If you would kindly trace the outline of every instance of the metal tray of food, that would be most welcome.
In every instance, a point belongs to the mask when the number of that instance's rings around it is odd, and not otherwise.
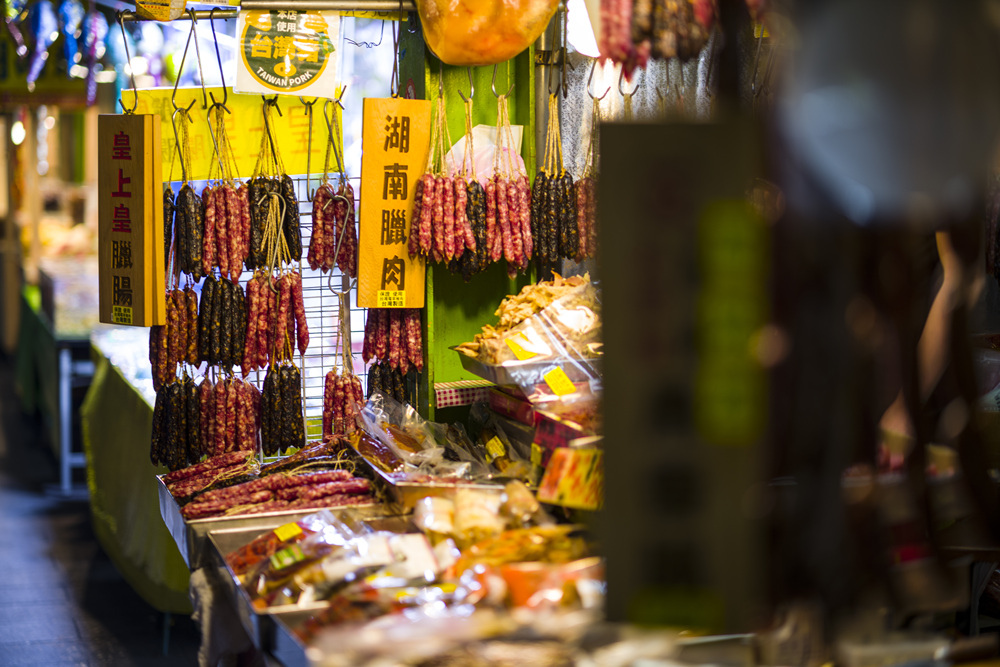
[[[276,658],[287,667],[308,664],[305,654],[305,647],[293,631],[314,614],[326,608],[327,602],[323,601],[308,605],[286,605],[257,609],[243,587],[238,577],[226,563],[226,555],[247,544],[269,530],[256,527],[239,527],[214,530],[208,533],[211,566],[218,569],[219,577],[232,600],[241,624],[257,647]],[[400,533],[416,530],[409,517],[394,515],[366,519],[366,523],[374,529]]]
[[[408,473],[402,472],[392,473],[384,471],[375,463],[356,450],[359,456],[383,483],[393,504],[393,514],[410,514],[420,499],[428,496],[439,497],[452,497],[458,489],[462,488],[502,494],[505,486],[498,482],[476,482],[465,480],[431,480],[421,481],[408,479]]]
[[[459,357],[463,368],[467,371],[498,386],[518,389],[522,392],[524,387],[541,384],[545,381],[544,374],[556,367],[561,367],[572,382],[579,383],[590,381],[592,377],[600,372],[600,362],[598,358],[572,360],[548,358],[540,361],[530,360],[521,361],[511,360],[498,365],[487,364],[474,357],[467,355],[453,346],[448,349],[454,350]]]
[[[183,559],[192,570],[207,564],[210,553],[208,533],[215,530],[246,528],[262,532],[316,512],[317,508],[291,510],[285,510],[247,515],[238,515],[190,520],[185,520],[180,512],[180,506],[165,485],[161,477],[157,476],[160,511],[163,521],[174,540]],[[360,518],[368,518],[383,517],[393,513],[388,507],[380,503],[332,507],[329,511],[350,510],[357,511]]]

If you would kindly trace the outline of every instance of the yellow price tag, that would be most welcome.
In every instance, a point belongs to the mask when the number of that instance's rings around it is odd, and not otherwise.
[[[536,443],[532,443],[531,448],[531,454],[530,456],[532,465],[540,467],[542,465],[543,455],[543,451],[541,446]]]
[[[400,308],[405,307],[405,291],[399,290],[379,290],[377,293],[377,308]]]
[[[504,340],[508,346],[512,351],[517,359],[522,361],[530,359],[538,356],[536,352],[530,351],[524,348],[520,342],[515,338],[519,338],[527,342],[527,337],[522,333],[515,335]]]
[[[279,541],[286,541],[295,537],[303,531],[297,523],[293,522],[281,526],[275,529],[274,532]]]
[[[543,377],[546,383],[553,393],[559,396],[563,396],[572,394],[576,392],[576,387],[561,368],[557,367],[545,373]]]
[[[133,310],[131,307],[123,306],[112,306],[112,316],[114,324],[131,325],[133,322]]]
[[[502,442],[497,435],[495,436],[486,443],[486,449],[490,462],[505,455],[506,454],[506,450]]]

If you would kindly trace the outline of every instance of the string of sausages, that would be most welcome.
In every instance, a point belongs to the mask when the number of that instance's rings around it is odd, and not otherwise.
[[[362,353],[362,359],[366,364],[373,358],[386,363],[391,368],[396,369],[405,375],[411,367],[420,373],[423,369],[423,346],[420,309],[403,309],[369,308],[367,316]]]
[[[407,384],[406,379],[399,369],[390,367],[387,362],[377,362],[369,367],[368,374],[368,388],[367,397],[371,396],[375,391],[379,391],[394,398],[397,402],[415,404],[407,392]]]
[[[355,193],[348,179],[342,179],[336,192],[330,183],[325,182],[316,190],[312,202],[312,234],[307,256],[307,260],[311,269],[329,272],[336,266],[342,273],[352,278],[357,277],[358,245],[355,210]]]
[[[261,402],[261,421],[260,428],[262,449],[265,455],[272,456],[280,454],[293,447],[298,448],[305,444],[305,430],[302,414],[301,375],[299,369],[293,365],[287,364],[272,366],[268,371],[264,381]]]

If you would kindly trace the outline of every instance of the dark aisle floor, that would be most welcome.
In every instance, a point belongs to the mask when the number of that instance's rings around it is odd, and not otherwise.
[[[125,582],[100,547],[92,531],[87,501],[64,501],[43,493],[44,485],[57,481],[55,460],[34,419],[22,415],[13,387],[13,361],[0,355],[0,666],[15,665],[63,666],[196,665],[200,631],[189,617],[172,617],[168,655],[163,655],[163,616],[147,604]]]

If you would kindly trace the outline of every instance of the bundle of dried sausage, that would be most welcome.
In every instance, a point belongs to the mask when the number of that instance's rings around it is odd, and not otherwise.
[[[200,404],[199,391],[190,378],[186,376],[161,387],[154,405],[153,425],[150,448],[150,460],[155,465],[165,465],[172,471],[181,469],[202,456],[202,444],[200,438]]]
[[[261,441],[265,455],[273,456],[291,447],[301,447],[305,441],[305,435],[302,412],[301,376],[297,367],[289,365],[271,367],[265,378],[261,400]]]
[[[368,317],[366,323],[362,358],[366,362],[372,358],[385,362],[391,367],[405,374],[412,365],[420,372],[423,368],[422,335],[420,309],[368,309]]]
[[[323,183],[315,192],[312,203],[312,228],[307,257],[308,264],[312,270],[321,270],[325,273],[331,270],[335,259],[328,254],[327,249],[328,240],[334,233],[333,225],[334,221],[333,210],[331,206],[333,195],[332,189],[328,183]]]
[[[323,436],[324,442],[335,435],[344,435],[352,433],[356,430],[356,417],[364,400],[364,396],[360,379],[346,370],[339,375],[335,369],[326,374],[324,385],[323,420]]]
[[[301,231],[299,223],[300,219],[299,207],[294,185],[289,175],[285,174],[280,177],[280,194],[284,201],[284,216],[282,222],[282,229],[292,262],[300,261],[302,254],[302,244]]]
[[[197,312],[197,297],[191,286],[181,290],[171,290],[166,293],[167,324],[160,326],[155,326],[150,328],[149,353],[154,387],[157,391],[176,376],[178,365],[185,363],[196,365],[200,362],[198,321]]]
[[[202,262],[204,224],[202,203],[189,184],[185,183],[178,194],[175,206],[174,223],[173,227],[175,252],[175,266],[177,270],[190,274],[195,280],[199,280],[204,275]]]
[[[369,367],[368,378],[368,398],[377,390],[391,397],[398,402],[403,403],[410,402],[406,388],[407,382],[400,370],[391,368],[387,363],[379,362]]]
[[[167,185],[164,190],[163,195],[164,244],[164,266],[169,268],[171,246],[174,240],[173,234],[175,211],[175,196],[171,187]]]
[[[337,193],[339,206],[337,210],[338,219],[337,224],[337,230],[343,229],[342,239],[338,231],[339,249],[337,253],[337,265],[342,273],[352,278],[357,277],[358,245],[355,208],[355,194],[349,180],[344,178]]]

